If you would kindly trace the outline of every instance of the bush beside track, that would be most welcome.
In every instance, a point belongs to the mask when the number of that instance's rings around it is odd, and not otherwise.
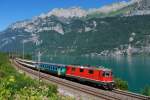
[[[9,61],[9,57],[6,54],[0,53],[0,100],[22,100],[26,99],[31,100],[41,100],[45,99],[56,100],[62,100],[71,99],[73,98],[61,96],[58,94],[57,87],[56,85],[49,84],[43,83],[45,82],[40,82],[40,85],[39,82],[37,80],[33,80],[25,75],[24,73],[18,73],[11,65]]]
[[[116,88],[122,90],[126,90],[127,92],[128,88],[128,82],[119,78],[115,78],[115,84]]]

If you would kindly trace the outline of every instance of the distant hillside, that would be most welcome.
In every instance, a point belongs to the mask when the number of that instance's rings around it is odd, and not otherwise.
[[[141,16],[120,17],[98,18],[93,18],[85,20],[86,19],[83,20],[78,18],[74,18],[70,20],[64,21],[64,19],[61,19],[55,16],[49,17],[44,20],[40,18],[38,18],[29,22],[24,22],[25,26],[19,27],[20,28],[15,28],[15,26],[11,26],[0,35],[0,50],[7,51],[16,51],[21,52],[22,50],[22,42],[24,39],[25,45],[25,51],[28,52],[32,53],[39,47],[46,53],[44,54],[51,54],[84,55],[116,55],[145,54],[150,53],[150,44],[149,46],[150,40],[150,24],[149,19],[150,21],[150,16],[148,15],[145,15]],[[36,47],[35,45],[36,39],[41,40],[43,41],[41,45],[40,46]],[[32,30],[31,25],[33,28],[33,33]],[[37,31],[40,30],[42,31]]]
[[[124,16],[128,16],[141,15],[150,15],[150,0],[135,0],[133,1],[137,1],[133,3],[128,5],[128,6],[125,7],[118,11],[122,11],[122,15]]]

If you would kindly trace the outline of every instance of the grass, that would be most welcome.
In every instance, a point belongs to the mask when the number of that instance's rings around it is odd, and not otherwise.
[[[9,59],[7,55],[2,53],[0,53],[0,100],[44,100],[71,100],[72,98],[59,95],[57,90],[57,86],[52,84],[47,84],[43,82],[40,83],[36,80],[34,80],[27,76],[23,73],[18,73],[12,66],[9,61]]]

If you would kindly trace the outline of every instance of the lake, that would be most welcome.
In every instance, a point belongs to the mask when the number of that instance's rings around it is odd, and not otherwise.
[[[103,56],[97,57],[84,57],[74,56],[76,57],[70,56],[51,56],[47,57],[43,57],[45,58],[43,60],[47,62],[57,63],[66,64],[79,64],[83,65],[86,64],[98,66],[104,66],[113,70],[113,73],[115,77],[118,77],[122,79],[127,81],[129,86],[129,90],[135,92],[140,92],[142,88],[143,89],[145,85],[150,85],[150,57],[148,56],[125,56],[107,57]]]

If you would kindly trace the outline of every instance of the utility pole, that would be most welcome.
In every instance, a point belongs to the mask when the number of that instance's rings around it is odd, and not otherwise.
[[[40,67],[41,57],[41,53],[39,49],[38,54],[38,72],[39,82],[40,84]]]
[[[40,51],[40,49],[38,50],[38,61],[37,61],[37,68],[38,68],[39,85],[40,84],[40,62],[41,62],[41,55],[42,55]],[[36,42],[36,46],[39,46],[43,42],[38,40],[37,38],[35,42]],[[41,48],[39,47],[39,48]]]
[[[22,41],[23,45],[23,53],[22,51],[23,55],[22,53],[23,60],[24,58],[24,45],[25,41],[24,40]]]

